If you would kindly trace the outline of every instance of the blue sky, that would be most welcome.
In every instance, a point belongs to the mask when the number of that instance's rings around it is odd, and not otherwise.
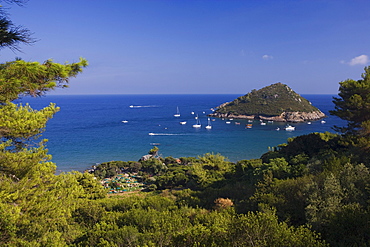
[[[86,58],[90,64],[81,75],[71,80],[70,89],[58,89],[52,94],[241,94],[278,82],[288,85],[299,94],[338,94],[339,82],[349,78],[357,80],[361,77],[364,67],[370,65],[370,16],[368,12],[370,8],[370,0],[246,0],[242,1],[234,0],[174,0],[170,1],[154,0],[107,0],[103,1],[87,0],[29,0],[24,7],[12,6],[8,11],[14,24],[23,26],[29,29],[39,41],[31,46],[21,46],[23,53],[15,53],[6,49],[0,51],[0,61],[8,61],[20,56],[23,60],[43,62],[49,58],[61,63],[78,61],[79,56]]]

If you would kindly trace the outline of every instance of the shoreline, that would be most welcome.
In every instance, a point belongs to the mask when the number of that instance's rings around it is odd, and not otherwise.
[[[269,121],[282,122],[301,123],[311,121],[316,121],[327,117],[323,112],[319,111],[315,111],[313,112],[284,112],[278,116],[279,115],[273,116],[267,116],[255,114],[256,115],[236,115],[228,113],[221,113],[217,112],[209,114],[208,115],[209,117],[224,118],[247,119],[245,120],[262,120]]]

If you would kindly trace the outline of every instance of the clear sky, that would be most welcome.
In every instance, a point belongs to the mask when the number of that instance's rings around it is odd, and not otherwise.
[[[8,11],[14,24],[24,26],[34,33],[33,37],[40,40],[31,46],[21,45],[23,53],[15,53],[6,49],[1,50],[0,59],[4,62],[19,57],[27,61],[43,61],[50,59],[60,63],[78,61],[79,57],[84,57],[89,61],[89,65],[81,75],[71,80],[70,89],[58,89],[53,94],[245,94],[251,91],[278,82],[286,84],[299,94],[338,94],[339,82],[349,78],[358,80],[364,71],[364,67],[370,65],[370,0],[224,0],[167,0],[106,0],[102,1],[90,0],[30,0],[24,7],[12,5]]]

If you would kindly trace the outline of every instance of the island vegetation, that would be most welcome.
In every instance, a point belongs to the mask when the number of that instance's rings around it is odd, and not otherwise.
[[[369,149],[370,144],[370,67],[366,68],[361,80],[348,80],[341,82],[338,97],[334,98],[335,108],[331,113],[347,121],[347,126],[336,126],[337,133],[313,133],[288,139],[286,143],[277,146],[257,159],[231,162],[219,154],[205,154],[198,157],[159,157],[157,148],[150,149],[148,158],[137,161],[112,161],[101,164],[87,172],[69,172],[55,175],[56,167],[44,145],[47,140],[40,139],[46,123],[59,109],[53,104],[41,110],[35,110],[28,106],[11,102],[23,95],[38,96],[57,87],[66,87],[70,78],[79,74],[88,62],[82,58],[78,63],[60,65],[49,61],[41,63],[18,60],[0,64],[0,246],[208,246],[370,246],[370,240],[370,169]],[[13,39],[4,43],[6,33],[13,31],[11,25],[1,27],[2,47],[13,46],[12,42],[24,42],[29,39]]]
[[[228,117],[237,118],[247,118],[252,119],[256,118],[268,120],[281,121],[298,122],[316,120],[325,117],[324,113],[314,106],[306,99],[295,92],[288,86],[279,82],[263,88],[259,90],[253,90],[249,93],[234,100],[223,104],[217,107],[216,111],[209,115],[213,117],[220,117],[224,118]]]

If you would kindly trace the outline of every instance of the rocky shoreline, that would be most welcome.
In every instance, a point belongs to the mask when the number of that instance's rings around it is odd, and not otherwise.
[[[326,116],[323,112],[319,111],[316,111],[312,112],[284,112],[278,116],[274,116],[252,115],[237,115],[226,113],[221,113],[217,112],[207,115],[211,117],[224,118],[247,119],[249,120],[258,119],[267,121],[286,122],[290,122],[297,123],[302,122],[319,120],[326,117]]]

